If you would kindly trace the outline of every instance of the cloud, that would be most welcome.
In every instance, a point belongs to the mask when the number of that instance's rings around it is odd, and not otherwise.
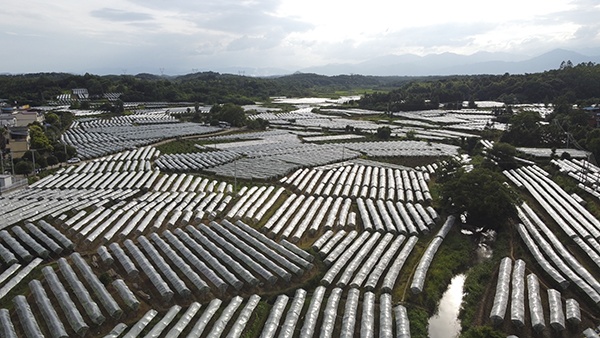
[[[150,15],[146,13],[134,12],[125,11],[116,9],[108,8],[101,8],[103,9],[94,10],[90,12],[90,16],[98,18],[103,19],[110,21],[122,22],[143,21],[153,20],[154,18]]]

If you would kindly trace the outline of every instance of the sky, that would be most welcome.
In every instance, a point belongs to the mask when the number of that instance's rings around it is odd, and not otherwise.
[[[54,0],[5,0],[0,11],[0,73],[60,72],[106,74],[134,74],[142,72],[173,75],[210,70],[256,68],[295,71],[310,67],[329,64],[357,63],[387,55],[415,54],[419,56],[449,52],[465,55],[481,52],[500,52],[532,57],[559,48],[600,56],[600,0],[513,0],[493,1],[459,0],[425,0],[411,1],[371,0],[367,1],[337,0]]]

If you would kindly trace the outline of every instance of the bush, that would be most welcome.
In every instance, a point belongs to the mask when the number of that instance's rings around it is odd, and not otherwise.
[[[46,159],[48,165],[51,166],[55,165],[59,163],[59,161],[57,157],[53,155],[49,155]]]
[[[32,162],[31,162],[23,160],[15,164],[15,172],[16,174],[25,175],[31,174],[33,171],[33,166]]]

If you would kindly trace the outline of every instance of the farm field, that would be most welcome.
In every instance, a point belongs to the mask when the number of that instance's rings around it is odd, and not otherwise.
[[[331,116],[302,107],[290,112],[268,111],[249,116],[270,121],[270,128],[261,132],[180,121],[167,110],[145,111],[122,117],[88,117],[74,122],[61,139],[76,150],[83,161],[65,166],[23,188],[0,196],[0,331],[3,337],[222,337],[428,337],[427,321],[436,314],[440,300],[454,276],[465,275],[460,316],[463,335],[471,337],[578,337],[600,325],[600,227],[597,177],[600,170],[573,151],[571,159],[547,159],[548,149],[523,149],[519,167],[501,171],[507,187],[518,196],[517,213],[503,228],[487,237],[472,235],[485,224],[464,224],[460,215],[447,213],[439,198],[445,174],[456,166],[471,170],[489,154],[493,145],[485,131],[503,131],[508,126],[494,122],[488,110],[465,109],[459,113],[440,110],[398,114],[389,119],[365,111]],[[389,138],[376,138],[381,127],[389,128]],[[569,193],[559,182],[570,179]],[[470,139],[474,148],[465,151]]]

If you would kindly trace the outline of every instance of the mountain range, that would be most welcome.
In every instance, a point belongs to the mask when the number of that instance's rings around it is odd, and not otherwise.
[[[588,50],[596,56],[585,55],[578,52],[562,49],[555,49],[535,57],[528,57],[507,53],[500,53],[480,52],[470,55],[463,55],[451,53],[433,54],[422,56],[412,54],[392,55],[382,56],[358,63],[345,63],[333,64],[304,68],[296,71],[303,73],[312,73],[330,76],[345,74],[354,74],[380,76],[415,76],[448,75],[503,74],[507,73],[512,74],[536,73],[559,68],[562,62],[570,60],[575,65],[584,62],[600,63],[600,50]],[[294,71],[282,69],[239,67],[230,67],[219,69],[211,69],[218,72],[262,77],[266,76],[290,74]]]

